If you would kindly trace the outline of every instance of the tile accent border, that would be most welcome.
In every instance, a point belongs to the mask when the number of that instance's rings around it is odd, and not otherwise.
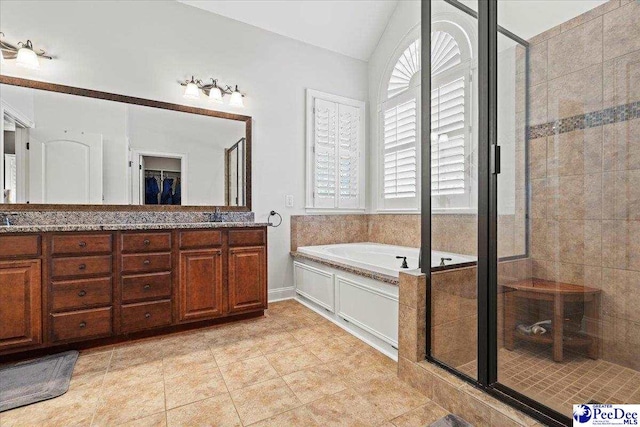
[[[604,125],[622,122],[634,119],[640,118],[640,101],[636,101],[628,104],[607,108],[602,110],[574,116],[553,121],[547,123],[529,126],[527,132],[527,136],[529,140],[543,137],[551,136],[568,132],[596,127]]]

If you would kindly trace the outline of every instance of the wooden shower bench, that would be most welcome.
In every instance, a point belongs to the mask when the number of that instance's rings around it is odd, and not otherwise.
[[[553,360],[557,362],[563,362],[563,347],[587,347],[587,357],[598,359],[600,330],[599,321],[601,290],[589,287],[537,279],[528,279],[523,281],[502,285],[504,289],[504,333],[505,348],[512,351],[516,339],[543,344],[551,344],[553,348]],[[526,335],[517,331],[516,304],[519,299],[533,300],[551,302],[553,306],[552,333],[541,335]],[[564,306],[565,302],[584,302],[584,314],[587,319],[586,326],[586,334],[564,334]]]

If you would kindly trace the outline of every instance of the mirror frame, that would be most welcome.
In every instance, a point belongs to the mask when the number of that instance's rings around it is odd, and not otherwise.
[[[243,115],[147,99],[58,84],[3,75],[0,74],[0,84],[3,84],[85,97],[168,110],[244,122],[245,128],[246,148],[245,152],[246,160],[246,206],[211,205],[199,206],[149,205],[106,205],[70,204],[0,204],[0,210],[23,211],[184,211],[207,212],[219,208],[225,211],[250,212],[252,208],[252,117]]]

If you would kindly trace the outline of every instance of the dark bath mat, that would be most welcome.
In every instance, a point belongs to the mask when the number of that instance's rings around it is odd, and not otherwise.
[[[444,417],[431,424],[430,423],[430,427],[473,427],[473,425],[456,415],[452,414],[449,414]]]
[[[74,367],[78,357],[78,351],[69,351],[36,359],[0,367],[0,412],[60,396],[68,390]]]

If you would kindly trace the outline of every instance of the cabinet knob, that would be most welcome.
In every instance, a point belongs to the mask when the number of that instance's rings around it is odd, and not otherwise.
[[[86,268],[86,264],[80,264],[79,266],[79,270],[85,270]]]
[[[148,319],[152,316],[151,315],[150,313],[145,313],[145,318]]]
[[[84,321],[80,322],[79,326],[81,329],[86,327],[87,325],[88,324]]]
[[[148,290],[151,289],[151,285],[149,284],[145,284],[143,287],[144,290]]]
[[[84,297],[86,295],[86,291],[85,290],[81,290],[78,294],[79,297]]]
[[[146,246],[150,245],[150,241],[149,239],[145,239],[143,242],[145,246]]]
[[[148,259],[147,259],[143,261],[144,266],[145,265],[148,265],[152,262]]]
[[[82,248],[86,247],[87,243],[83,241],[80,241],[79,243],[79,247],[83,247]]]

